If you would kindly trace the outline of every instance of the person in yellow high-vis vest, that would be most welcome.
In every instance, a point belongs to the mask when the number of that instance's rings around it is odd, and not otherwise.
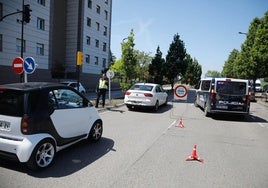
[[[101,78],[100,78],[96,88],[97,98],[95,107],[98,108],[99,100],[102,95],[102,107],[106,106],[105,105],[105,102],[106,92],[108,88],[108,81],[106,76],[105,75],[104,73]]]

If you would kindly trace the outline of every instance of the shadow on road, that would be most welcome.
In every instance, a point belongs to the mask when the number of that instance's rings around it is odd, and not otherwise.
[[[57,153],[54,163],[52,166],[44,170],[35,172],[30,170],[24,165],[20,163],[16,162],[8,161],[1,160],[0,165],[2,167],[22,172],[34,177],[42,178],[55,177],[60,177],[67,176],[76,172],[86,167],[103,156],[111,151],[115,151],[113,148],[114,144],[113,140],[106,138],[102,138],[99,142],[95,143],[90,143],[83,141]]]
[[[232,121],[249,122],[264,123],[268,123],[268,121],[267,120],[257,116],[251,115],[253,114],[245,115],[240,115],[224,114],[213,114],[211,117],[216,120],[223,121]]]

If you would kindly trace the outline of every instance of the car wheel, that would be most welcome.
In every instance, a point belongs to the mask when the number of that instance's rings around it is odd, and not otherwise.
[[[194,102],[194,106],[197,107],[198,107],[197,98],[198,97],[195,97]]]
[[[56,152],[55,147],[54,141],[50,139],[44,139],[37,145],[33,151],[29,160],[26,164],[30,169],[34,170],[38,170],[50,166],[54,160]]]
[[[154,111],[156,112],[159,108],[159,101],[156,101],[156,103],[154,107]]]
[[[101,138],[103,130],[102,122],[100,121],[96,121],[93,125],[90,131],[89,136],[89,140],[95,142],[96,142]]]
[[[167,96],[164,104],[165,105],[167,105],[168,101],[168,97]]]
[[[204,115],[207,117],[209,117],[209,114],[207,105],[205,103],[204,110]]]

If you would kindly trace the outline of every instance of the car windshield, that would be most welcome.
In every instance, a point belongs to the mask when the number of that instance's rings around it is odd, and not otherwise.
[[[235,82],[221,81],[217,81],[216,90],[218,93],[225,94],[246,94],[246,90],[247,84],[244,82]]]
[[[153,87],[154,86],[146,85],[134,85],[129,89],[132,90],[137,90],[148,91],[152,91]]]
[[[18,116],[22,116],[23,112],[23,93],[21,92],[16,91],[12,90],[0,90],[0,113],[1,115]]]

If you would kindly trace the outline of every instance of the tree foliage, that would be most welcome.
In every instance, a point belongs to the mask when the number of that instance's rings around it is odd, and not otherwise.
[[[156,53],[153,59],[152,60],[151,64],[149,66],[150,82],[161,84],[163,83],[164,70],[164,66],[165,60],[166,59],[162,58],[162,51],[161,53],[160,48],[158,45],[156,52]]]
[[[187,63],[187,68],[185,73],[182,77],[181,81],[182,83],[186,83],[192,85],[196,85],[201,78],[202,73],[202,69],[201,65],[199,65],[198,61],[196,59],[192,59],[190,55],[188,54],[187,54],[185,59],[186,65]]]
[[[180,41],[180,37],[177,33],[176,35],[174,35],[172,43],[171,43],[166,57],[165,70],[165,75],[168,79],[168,80],[171,85],[173,90],[173,88],[175,79],[179,76],[183,75],[185,72],[187,68],[187,65],[185,61],[184,60],[186,55],[186,51],[184,43],[181,39]]]
[[[225,62],[222,73],[226,76],[231,77],[235,77],[239,78],[250,79],[254,81],[259,78],[263,78],[268,76],[268,18],[268,12],[266,12],[263,18],[254,18],[250,25],[245,42],[241,46],[241,51],[233,50],[229,56],[228,60]]]
[[[209,70],[205,73],[205,77],[221,77],[221,73],[217,71],[213,70]]]
[[[239,53],[240,52],[236,49],[234,49],[230,54],[227,61],[225,61],[225,63],[223,67],[222,74],[221,72],[222,76],[223,76],[231,78],[231,77],[235,78],[237,77],[237,73],[234,68],[236,60],[237,60]]]
[[[134,40],[134,32],[132,28],[126,42],[123,41],[121,44],[122,46],[122,55],[121,59],[123,63],[122,64],[122,69],[124,81],[121,84],[121,86],[124,90],[129,88],[131,85],[134,78],[135,80],[136,74],[137,61],[136,54],[134,48],[135,45]]]

